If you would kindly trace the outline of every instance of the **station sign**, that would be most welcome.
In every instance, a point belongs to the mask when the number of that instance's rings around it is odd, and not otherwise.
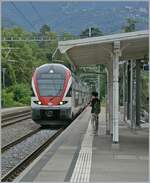
[[[145,71],[149,71],[149,64],[144,64],[143,67],[144,72]]]

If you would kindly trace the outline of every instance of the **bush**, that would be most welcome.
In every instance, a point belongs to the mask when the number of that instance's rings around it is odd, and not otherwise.
[[[21,98],[27,98],[31,96],[31,91],[29,85],[21,83],[22,84],[17,84],[13,86],[12,85],[9,89],[10,92],[11,90],[14,94],[14,99],[15,101],[19,101],[23,99]],[[25,101],[24,101],[25,103],[27,102]]]
[[[30,105],[31,91],[29,85],[21,83],[22,84],[16,84],[4,90],[3,89],[2,98],[2,106],[8,107],[19,106]]]
[[[22,106],[24,105],[20,103],[16,101],[15,102],[13,98],[15,97],[14,96],[13,92],[8,93],[5,91],[7,90],[3,91],[2,100],[2,106],[7,107],[8,107]]]
[[[101,106],[105,107],[106,105],[106,98],[104,96],[101,100]]]

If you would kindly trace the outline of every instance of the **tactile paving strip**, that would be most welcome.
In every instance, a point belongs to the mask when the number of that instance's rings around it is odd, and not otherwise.
[[[90,120],[87,131],[84,137],[79,154],[74,170],[70,180],[70,182],[89,182],[90,180],[90,175],[92,159],[92,150],[93,136],[92,132],[93,134],[91,123],[91,121]]]

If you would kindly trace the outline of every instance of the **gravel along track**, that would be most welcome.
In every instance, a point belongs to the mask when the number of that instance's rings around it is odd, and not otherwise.
[[[18,123],[8,126],[4,128],[2,128],[1,133],[1,147],[3,147],[8,144],[14,141],[19,138],[20,138],[28,133],[29,133],[36,129],[40,127],[40,125],[36,124],[30,119],[29,120],[25,120],[20,123]]]
[[[61,129],[57,130],[52,130],[42,129],[42,130],[18,144],[5,151],[2,153],[1,158],[1,171],[2,179],[3,181],[3,177],[15,167],[27,157],[34,152],[37,148],[42,146],[46,141],[54,136]]]
[[[20,137],[17,139],[7,144],[1,148],[1,151],[2,153],[12,147],[22,142],[22,141],[35,134],[42,129],[40,128],[38,128],[34,130],[33,131],[28,133],[21,137]]]

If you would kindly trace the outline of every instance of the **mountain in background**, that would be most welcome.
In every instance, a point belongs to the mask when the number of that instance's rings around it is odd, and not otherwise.
[[[116,2],[44,2],[34,2],[33,3],[29,2],[14,2],[13,4],[10,2],[2,2],[2,26],[8,28],[16,26],[20,26],[24,28],[29,31],[39,31],[40,27],[44,24],[48,24],[52,30],[60,34],[64,32],[69,32],[76,35],[79,35],[81,31],[86,29],[88,27],[97,27],[101,29],[105,34],[120,32],[122,28],[126,22],[126,18],[131,18],[138,21],[136,29],[141,30],[148,29],[148,2],[120,2],[122,1]],[[28,21],[19,13],[22,12],[28,20]],[[38,13],[33,9],[32,4],[33,4],[36,9]],[[30,25],[34,25],[34,27]],[[16,10],[15,5],[17,8]]]

